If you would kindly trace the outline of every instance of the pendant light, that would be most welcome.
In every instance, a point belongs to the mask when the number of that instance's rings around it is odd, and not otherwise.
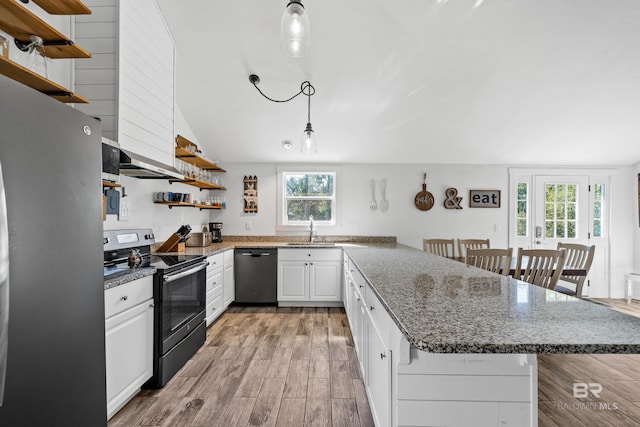
[[[301,141],[301,154],[317,154],[317,143],[313,129],[310,120],[310,102],[311,98],[315,93],[315,87],[308,81],[301,82],[300,91],[287,99],[281,100],[277,100],[269,97],[262,92],[258,86],[260,79],[256,74],[251,74],[248,79],[263,97],[273,102],[281,103],[288,102],[302,94],[308,97],[307,107],[307,123]]]
[[[301,144],[301,153],[306,155],[315,154],[317,153],[317,143],[314,132],[311,125],[310,118],[310,105],[311,95],[315,94],[315,89],[310,83],[305,82],[309,84],[305,87],[303,82],[302,90],[304,94],[308,96],[308,111],[307,122],[305,130],[302,137]],[[306,94],[304,91],[306,88],[308,91]]]
[[[310,27],[308,16],[302,3],[298,0],[292,0],[287,5],[284,12],[281,23],[281,46],[282,50],[287,56],[297,58],[305,56],[309,49]]]

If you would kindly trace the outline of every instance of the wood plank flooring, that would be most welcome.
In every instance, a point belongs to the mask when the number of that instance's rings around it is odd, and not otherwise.
[[[573,426],[640,426],[640,355],[571,355],[544,354],[538,356],[539,369],[538,394],[538,414],[540,427]],[[640,317],[640,302],[634,301],[628,306],[624,300],[593,299],[592,302],[606,305],[616,310]],[[592,394],[585,398],[573,398],[575,382],[582,383],[593,383],[592,390],[597,392],[599,387],[596,383],[603,387],[598,399]],[[582,390],[578,387],[578,397]]]
[[[372,427],[373,423],[362,379],[357,367],[352,338],[344,308],[231,307],[208,329],[206,343],[163,389],[142,391],[109,421],[109,427],[122,426],[292,426],[351,426]]]
[[[351,334],[344,309],[260,308],[231,307],[208,331],[206,344],[162,390],[143,390],[109,422],[109,427],[127,426],[373,426],[364,386],[357,367]],[[640,355],[539,355],[538,407],[539,427],[569,426],[640,426]],[[602,384],[601,397],[573,398],[573,382]],[[628,306],[624,300],[595,300],[632,315],[640,316],[640,302],[634,301]]]

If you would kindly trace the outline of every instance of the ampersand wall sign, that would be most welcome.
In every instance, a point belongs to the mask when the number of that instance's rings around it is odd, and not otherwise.
[[[444,202],[444,207],[447,209],[464,209],[461,205],[462,197],[457,196],[458,192],[456,188],[448,188],[445,192],[446,198]]]

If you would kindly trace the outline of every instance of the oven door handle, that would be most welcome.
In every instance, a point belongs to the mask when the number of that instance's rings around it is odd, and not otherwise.
[[[174,281],[193,274],[202,270],[206,268],[210,264],[206,261],[198,264],[194,267],[187,270],[183,271],[173,274],[168,275],[164,275],[164,282],[167,283]]]

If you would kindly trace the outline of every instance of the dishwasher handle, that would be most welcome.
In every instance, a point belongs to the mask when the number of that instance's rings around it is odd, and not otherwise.
[[[242,256],[261,257],[266,256],[270,256],[271,254],[267,252],[260,253],[244,252],[243,251]]]

